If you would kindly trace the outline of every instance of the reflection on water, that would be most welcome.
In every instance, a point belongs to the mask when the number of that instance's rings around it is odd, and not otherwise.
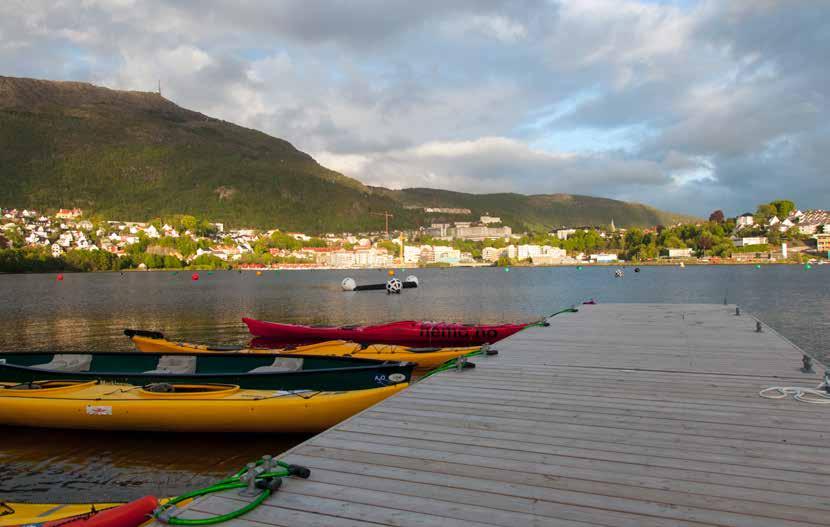
[[[159,330],[172,337],[196,341],[246,343],[250,338],[240,316],[292,322],[321,324],[372,323],[403,319],[443,320],[490,323],[526,321],[592,297],[601,302],[723,303],[738,303],[803,348],[820,355],[826,352],[826,337],[830,324],[830,265],[809,269],[792,266],[689,267],[643,267],[641,273],[626,273],[624,278],[615,278],[611,267],[568,268],[440,269],[402,271],[398,276],[417,275],[422,286],[393,296],[380,292],[343,293],[339,281],[350,275],[360,284],[385,282],[386,271],[285,271],[256,274],[219,271],[192,282],[189,273],[153,272],[69,274],[59,283],[53,275],[0,275],[0,328],[0,350],[131,350],[130,342],[121,334],[125,327]],[[296,443],[298,438],[274,436],[194,436],[82,433],[78,432],[1,429],[0,434],[0,497],[37,500],[88,499],[91,493],[100,498],[127,499],[147,493],[166,495],[207,484],[262,454],[278,452]]]
[[[247,434],[210,435],[96,432],[18,428],[3,428],[0,446],[0,464],[2,471],[0,482],[0,500],[64,502],[113,501],[127,501],[146,494],[161,496],[176,495],[211,484],[267,453],[279,453],[308,438],[304,436],[282,436]]]

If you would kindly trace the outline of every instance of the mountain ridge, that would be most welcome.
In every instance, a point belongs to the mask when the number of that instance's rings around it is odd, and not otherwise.
[[[327,168],[285,140],[178,106],[157,93],[115,90],[81,82],[41,80],[0,76],[0,182],[0,202],[3,206],[47,208],[78,207],[113,219],[142,219],[175,214],[191,214],[232,225],[323,232],[378,230],[385,220],[369,213],[387,210],[396,216],[392,223],[397,228],[411,228],[444,218],[412,207],[445,207],[468,208],[475,214],[488,213],[501,217],[516,230],[545,229],[562,225],[605,225],[613,219],[618,226],[646,226],[695,219],[642,205],[604,198],[566,194],[526,195],[513,193],[475,194],[436,189],[417,188],[396,190],[370,186]]]

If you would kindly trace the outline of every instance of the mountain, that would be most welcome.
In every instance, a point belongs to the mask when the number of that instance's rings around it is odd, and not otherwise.
[[[388,211],[394,214],[394,227],[413,227],[444,218],[440,215],[428,214],[416,207],[459,207],[500,216],[517,231],[527,227],[544,228],[566,224],[607,224],[613,218],[617,226],[645,226],[688,219],[641,205],[587,196],[496,194],[477,195],[429,189],[392,190],[368,186],[324,167],[286,141],[180,107],[156,93],[111,90],[85,83],[0,77],[0,205],[7,207],[59,208],[76,206],[108,218],[136,220],[176,214],[190,214],[235,226],[272,227],[317,232],[380,229],[384,219],[369,212]],[[475,219],[453,215],[452,219]]]

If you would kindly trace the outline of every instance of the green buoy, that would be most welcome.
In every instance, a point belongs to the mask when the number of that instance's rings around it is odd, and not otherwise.
[[[805,265],[805,268],[806,270],[810,270],[812,267],[812,265],[808,263],[808,264]]]
[[[760,269],[761,267],[761,265],[760,264],[756,264],[755,267],[756,269]]]
[[[577,270],[581,270],[584,268],[580,265],[576,267]]]
[[[510,270],[510,268],[509,267],[505,267],[505,272],[509,272]]]

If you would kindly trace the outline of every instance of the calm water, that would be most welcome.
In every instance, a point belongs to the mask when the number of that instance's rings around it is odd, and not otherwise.
[[[203,341],[245,343],[249,338],[240,316],[304,323],[373,323],[397,319],[452,320],[466,322],[515,322],[529,320],[592,297],[601,302],[722,303],[725,298],[757,316],[804,349],[824,356],[827,351],[827,336],[830,325],[830,266],[814,266],[812,270],[791,266],[771,266],[758,269],[748,266],[701,267],[645,267],[637,274],[629,267],[624,278],[616,280],[610,267],[569,268],[435,269],[400,272],[399,276],[418,275],[422,287],[392,296],[380,292],[342,293],[339,283],[347,275],[362,283],[383,282],[387,277],[384,271],[289,271],[254,273],[223,272],[201,273],[201,280],[193,282],[189,272],[67,274],[61,283],[52,275],[0,275],[0,350],[128,350],[132,347],[121,331],[127,327],[159,330],[171,336]],[[103,499],[128,499],[148,493],[170,495],[206,485],[261,454],[281,452],[305,438],[249,435],[202,436],[147,434],[93,434],[80,432],[0,428],[0,499],[44,501]]]

